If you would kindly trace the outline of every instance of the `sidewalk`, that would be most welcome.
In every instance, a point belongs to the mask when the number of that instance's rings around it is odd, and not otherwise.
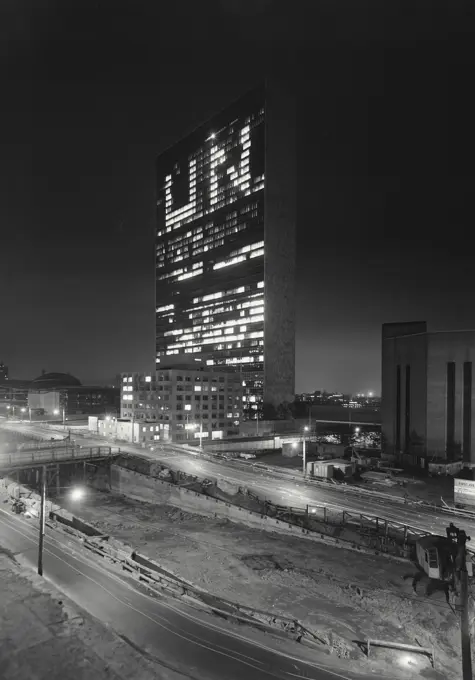
[[[128,680],[185,680],[177,673],[166,670],[147,660],[108,628],[97,621],[67,599],[49,583],[22,566],[9,551],[2,548],[0,531],[0,677],[4,680]]]

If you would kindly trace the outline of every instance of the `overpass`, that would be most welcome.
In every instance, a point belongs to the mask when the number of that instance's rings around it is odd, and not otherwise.
[[[56,446],[47,448],[35,448],[28,450],[20,450],[12,453],[0,454],[0,472],[31,467],[38,467],[46,465],[64,463],[77,463],[110,458],[120,455],[120,448],[105,446],[84,447],[78,446],[66,446],[60,447]]]

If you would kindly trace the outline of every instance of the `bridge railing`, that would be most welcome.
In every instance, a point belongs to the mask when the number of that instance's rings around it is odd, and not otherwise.
[[[0,469],[10,469],[18,467],[32,466],[64,461],[86,460],[91,459],[104,458],[120,454],[120,449],[105,446],[89,447],[74,447],[69,447],[57,448],[48,450],[20,451],[8,454],[0,454]]]

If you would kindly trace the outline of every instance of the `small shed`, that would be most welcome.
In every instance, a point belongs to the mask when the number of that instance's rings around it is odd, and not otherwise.
[[[353,475],[355,471],[356,466],[354,462],[350,460],[344,459],[333,459],[330,461],[328,461],[334,468],[339,470],[343,473],[345,477],[349,477]]]

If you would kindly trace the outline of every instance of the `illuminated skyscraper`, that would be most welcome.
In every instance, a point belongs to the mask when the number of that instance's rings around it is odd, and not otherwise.
[[[157,161],[158,194],[157,198],[156,283],[156,367],[173,362],[174,355],[192,354],[214,368],[241,371],[244,407],[251,417],[261,402],[277,404],[293,399],[295,351],[294,333],[295,201],[295,127],[292,100],[282,88],[266,85],[250,92],[163,153]]]

